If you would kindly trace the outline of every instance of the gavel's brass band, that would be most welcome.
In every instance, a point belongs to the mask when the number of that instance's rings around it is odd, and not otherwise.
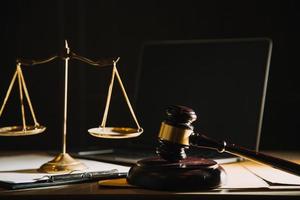
[[[189,145],[189,137],[192,133],[193,131],[188,129],[184,129],[172,126],[162,122],[159,134],[159,138],[162,140],[164,140],[175,143],[185,145]]]

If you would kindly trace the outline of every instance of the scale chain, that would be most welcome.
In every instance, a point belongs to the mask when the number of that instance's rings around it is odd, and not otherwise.
[[[20,74],[22,84],[26,98],[31,112],[33,120],[34,120],[35,127],[39,126],[39,122],[38,124],[35,114],[30,98],[28,90],[26,84],[23,74],[21,67],[19,69],[19,76]]]
[[[138,130],[142,129],[141,128],[138,121],[136,116],[132,107],[129,99],[122,81],[117,69],[116,64],[119,60],[119,58],[115,61],[113,61],[113,65],[112,76],[111,81],[109,87],[107,98],[105,109],[102,121],[101,126],[103,129],[106,125],[107,117],[110,104],[112,92],[114,81],[115,74],[116,76],[120,85],[122,92],[125,98],[127,104],[129,108],[131,114],[137,126]]]
[[[0,111],[0,118],[2,114],[5,106],[9,97],[13,86],[15,81],[18,74],[18,73],[16,70],[15,73],[11,81],[8,89],[3,103]]]
[[[20,101],[21,107],[22,119],[23,127],[23,131],[26,131],[26,119],[24,105],[23,94],[23,90],[21,77],[20,72],[20,64],[17,65],[18,77],[19,89]]]
[[[109,86],[107,98],[105,109],[101,125],[100,127],[103,128],[105,128],[108,114],[108,112],[110,104],[111,98],[114,82],[114,78],[116,73],[115,72],[115,67],[113,67],[111,80]]]
[[[120,85],[124,96],[127,104],[131,113],[132,116],[136,124],[138,129],[140,130],[141,128],[135,114],[130,102],[128,97],[124,86],[121,79],[117,69],[115,65],[115,61],[114,63],[114,67],[115,73],[119,82]]]

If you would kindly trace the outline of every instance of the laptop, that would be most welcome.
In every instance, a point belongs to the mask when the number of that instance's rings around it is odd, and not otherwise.
[[[260,140],[268,78],[272,47],[272,41],[267,38],[248,38],[246,39],[232,39],[165,41],[156,41],[146,42],[142,48],[136,78],[136,87],[134,99],[134,108],[144,132],[140,137],[125,141],[124,147],[109,149],[97,149],[93,151],[83,151],[78,153],[78,157],[127,164],[132,164],[143,158],[154,156],[157,143],[158,132],[165,115],[165,108],[169,105],[185,105],[195,110],[198,118],[193,124],[195,132],[201,132],[216,140],[223,140],[258,151]],[[240,159],[227,154],[220,154],[212,150],[190,148],[187,152],[189,156],[196,156],[214,159],[221,163],[226,162],[238,161]]]

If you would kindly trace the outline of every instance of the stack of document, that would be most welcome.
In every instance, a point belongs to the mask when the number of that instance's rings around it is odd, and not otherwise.
[[[270,189],[281,189],[296,188],[300,188],[300,176],[294,175],[265,165],[261,165],[253,162],[247,162],[240,164],[244,167],[250,171],[255,175],[263,180],[267,183],[268,183]]]
[[[23,188],[30,187],[38,187],[39,185],[33,183],[38,183],[39,180],[43,180],[45,177],[49,177],[49,174],[45,173],[41,173],[37,171],[41,165],[53,159],[53,157],[46,154],[24,154],[22,155],[8,156],[0,157],[0,185],[13,189]],[[104,171],[108,171],[114,169],[120,173],[128,173],[129,167],[107,163],[81,159],[78,160],[86,165],[88,169],[81,171],[76,171],[71,173],[75,173],[73,174],[80,173],[97,172]],[[52,182],[45,185],[56,185]],[[46,186],[41,184],[40,186]]]

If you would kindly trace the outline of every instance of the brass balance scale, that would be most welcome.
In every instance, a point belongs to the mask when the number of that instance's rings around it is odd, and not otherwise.
[[[62,140],[62,152],[53,158],[54,159],[42,165],[38,170],[38,171],[46,173],[59,173],[79,170],[83,170],[87,168],[84,164],[71,157],[66,151],[67,122],[68,76],[68,64],[70,59],[76,59],[91,65],[101,67],[108,67],[112,65],[112,75],[108,90],[107,98],[104,112],[101,124],[99,127],[89,129],[88,132],[93,136],[101,138],[117,139],[130,138],[139,136],[143,131],[139,123],[132,107],[117,69],[118,57],[116,60],[112,59],[103,59],[99,61],[94,61],[76,54],[70,50],[67,41],[65,41],[65,51],[63,56],[54,56],[50,58],[42,60],[34,60],[26,61],[21,59],[17,60],[16,70],[10,83],[0,111],[0,117],[2,116],[4,109],[17,78],[18,78],[19,91],[22,119],[22,125],[17,125],[5,127],[0,127],[0,136],[27,136],[41,133],[45,131],[46,127],[39,124],[36,118],[22,71],[22,65],[29,66],[46,63],[59,58],[63,59],[65,63],[64,92],[64,114]],[[115,77],[116,77],[119,83],[126,102],[137,127],[136,128],[126,127],[107,127],[106,125]],[[33,119],[34,125],[27,125],[24,104],[24,93]]]

